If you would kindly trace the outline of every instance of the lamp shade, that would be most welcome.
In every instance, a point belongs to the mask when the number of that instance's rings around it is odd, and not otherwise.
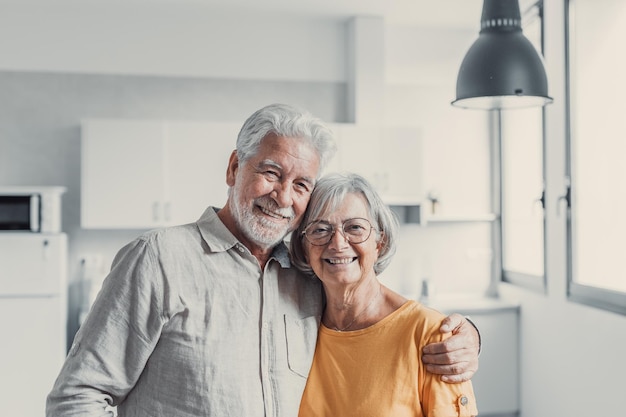
[[[518,0],[484,0],[479,37],[469,49],[462,62],[458,75],[456,89],[456,100],[451,103],[456,107],[486,110],[542,106],[553,101],[548,95],[548,84],[542,58],[530,41],[523,35],[521,27],[521,18]]]

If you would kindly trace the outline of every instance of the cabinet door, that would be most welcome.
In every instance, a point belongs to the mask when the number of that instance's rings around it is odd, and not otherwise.
[[[57,296],[64,291],[66,269],[67,247],[67,236],[62,234],[22,233],[1,232],[0,237],[0,265],[2,265],[0,272],[0,299],[4,297],[26,297],[30,296],[41,297]]]
[[[383,183],[381,189],[386,201],[390,204],[419,204],[423,198],[423,158],[421,130],[411,127],[389,127],[384,129],[381,135],[380,158],[384,163],[386,168],[382,175]]]
[[[338,147],[337,151],[331,157],[322,173],[324,175],[330,173],[335,173],[342,171],[341,157],[342,159],[341,148],[341,143],[340,145],[342,131],[347,124],[329,123],[328,126],[333,131],[335,140]]]
[[[168,140],[167,176],[169,180],[167,184],[167,203],[169,215],[168,224],[182,224],[196,221],[209,205],[220,207],[226,202],[227,195],[226,172],[229,157],[236,145],[236,139],[241,125],[234,123],[180,122],[169,122],[166,129]]]
[[[363,126],[351,124],[336,125],[337,141],[339,150],[338,167],[340,171],[360,174],[368,180],[381,193],[384,182],[382,173],[384,169],[380,156],[380,138],[381,128],[374,126]]]
[[[422,148],[420,130],[413,127],[383,127],[348,124],[335,124],[331,126],[336,133],[339,152],[334,170],[339,171],[358,173],[368,179],[387,203],[396,205],[419,204],[423,196],[422,185],[423,181],[422,166]]]
[[[149,228],[162,224],[162,206],[165,180],[163,168],[164,148],[163,123],[151,121],[99,120],[91,120],[83,122],[82,143],[81,225],[85,228]]]
[[[0,408],[4,416],[32,417],[45,415],[45,400],[60,369],[66,354],[67,298],[67,236],[62,234],[24,233],[1,232],[0,237],[0,319],[0,332],[2,339],[0,350],[0,390],[2,397]]]
[[[0,331],[3,337],[0,359],[0,392],[2,392],[2,415],[7,416],[35,417],[45,415],[45,400],[61,368],[66,352],[65,330],[66,322],[62,312],[66,305],[65,300],[57,297],[9,298],[0,298],[0,314],[3,318],[0,324]]]
[[[470,316],[472,321],[476,324],[480,332],[482,340],[482,350],[479,360],[479,368],[472,378],[472,382],[480,415],[507,416],[517,416],[520,408],[519,399],[519,318],[519,308],[498,308],[491,310],[485,308],[483,312],[472,309],[465,310],[462,306],[458,308],[450,308],[438,309],[446,314],[457,313]]]
[[[507,311],[490,314],[472,314],[471,318],[480,330],[482,339],[485,341],[480,358],[479,368],[472,379],[480,413],[487,415],[491,414],[516,415],[520,408],[519,399],[519,311]]]

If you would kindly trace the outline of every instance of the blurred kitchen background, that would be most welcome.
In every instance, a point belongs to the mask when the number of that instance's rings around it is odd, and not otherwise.
[[[480,415],[531,417],[621,415],[626,369],[626,279],[618,263],[623,255],[624,210],[623,169],[613,155],[623,155],[626,132],[618,122],[625,108],[619,97],[626,92],[624,52],[616,53],[625,37],[626,8],[621,1],[562,0],[520,1],[527,35],[544,54],[553,104],[534,110],[481,111],[452,108],[458,70],[464,55],[478,36],[483,0],[319,0],[311,1],[261,0],[0,1],[0,195],[36,190],[61,195],[60,228],[31,234],[42,240],[29,250],[7,238],[17,232],[0,231],[0,305],[3,339],[0,345],[0,409],[13,416],[42,416],[44,399],[63,358],[118,249],[147,229],[197,220],[207,205],[221,206],[226,199],[225,166],[242,122],[256,109],[278,101],[303,107],[330,123],[337,134],[340,150],[329,170],[357,170],[370,178],[402,219],[400,250],[382,281],[410,297],[421,298],[440,310],[471,315],[484,337],[481,367],[474,379]],[[59,308],[16,297],[21,266],[52,258],[59,278],[53,293]],[[573,93],[567,87],[570,80],[591,79]],[[57,314],[58,336],[42,319]],[[32,359],[55,342],[51,359]],[[588,164],[572,165],[578,155],[588,155]],[[572,134],[590,138],[573,147]],[[52,297],[39,288],[34,299]],[[569,187],[579,177],[579,195]],[[35,398],[24,402],[22,391]],[[577,26],[573,37],[574,6]]]

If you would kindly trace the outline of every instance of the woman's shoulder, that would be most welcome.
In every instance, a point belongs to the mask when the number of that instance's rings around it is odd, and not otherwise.
[[[427,334],[438,333],[442,321],[446,316],[442,313],[416,300],[408,300],[402,307],[404,318],[406,321],[412,323],[413,327],[415,327],[415,331],[423,335]]]

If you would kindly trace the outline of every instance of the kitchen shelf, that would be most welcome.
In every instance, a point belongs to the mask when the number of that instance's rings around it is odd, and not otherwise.
[[[491,222],[497,220],[497,215],[492,213],[485,213],[487,214],[465,215],[461,214],[457,215],[438,215],[424,216],[423,222],[424,224],[431,223],[449,223],[472,222]]]
[[[390,208],[396,213],[401,223],[407,224],[418,224],[424,226],[431,224],[458,223],[491,222],[498,220],[498,216],[494,213],[474,214],[455,214],[445,215],[441,214],[431,215],[424,214],[423,205],[409,202],[403,203],[396,201],[389,204]]]

